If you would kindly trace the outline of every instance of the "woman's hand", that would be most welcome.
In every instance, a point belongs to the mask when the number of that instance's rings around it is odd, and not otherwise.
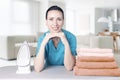
[[[57,33],[59,34],[57,35],[61,40],[64,45],[68,43],[68,42],[63,32],[59,32],[61,33]]]
[[[64,45],[68,43],[68,42],[63,32],[58,32],[60,33],[50,33],[46,34],[46,35],[43,41],[43,44],[46,45],[48,41],[52,38],[57,37],[59,37]]]
[[[43,44],[46,45],[51,38],[56,37],[56,34],[52,33],[47,33],[43,41]]]

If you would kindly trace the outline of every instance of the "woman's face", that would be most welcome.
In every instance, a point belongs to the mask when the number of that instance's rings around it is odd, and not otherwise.
[[[64,23],[64,21],[63,17],[62,12],[61,12],[57,10],[51,10],[50,12],[49,10],[46,21],[46,25],[47,25],[51,33],[56,33],[61,32],[62,27]]]

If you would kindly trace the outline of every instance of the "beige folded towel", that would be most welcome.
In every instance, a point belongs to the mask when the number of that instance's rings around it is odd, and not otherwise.
[[[80,68],[93,69],[109,69],[118,68],[118,67],[115,61],[111,62],[84,62],[76,61],[76,66]]]
[[[74,74],[74,75],[81,76],[120,76],[120,68],[112,69],[82,69],[75,66],[73,70]]]

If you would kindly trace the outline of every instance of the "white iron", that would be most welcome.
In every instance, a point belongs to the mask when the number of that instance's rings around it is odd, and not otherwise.
[[[27,42],[28,41],[24,41],[24,42],[21,46],[18,52],[17,57],[17,64],[18,68],[16,72],[18,74],[27,74],[31,72],[30,61],[30,51],[29,46]]]

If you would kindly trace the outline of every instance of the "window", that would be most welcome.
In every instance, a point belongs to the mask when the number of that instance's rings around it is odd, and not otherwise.
[[[13,0],[12,3],[12,9],[11,14],[12,12],[11,20],[12,18],[11,22],[12,21],[11,31],[10,33],[14,35],[26,35],[35,34],[35,33],[38,28],[38,24],[39,24],[38,22],[39,18],[38,20],[39,16],[39,5],[37,1],[25,0]]]
[[[14,22],[19,23],[30,23],[30,5],[28,1],[17,1],[19,0],[13,2],[13,18]]]

